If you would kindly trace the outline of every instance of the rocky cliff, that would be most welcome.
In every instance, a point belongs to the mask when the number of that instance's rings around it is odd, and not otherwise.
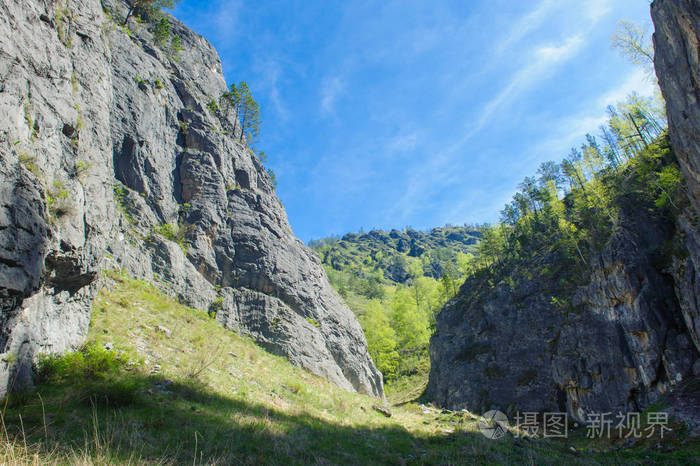
[[[452,408],[466,408],[479,412],[494,408],[506,411],[567,412],[579,422],[586,422],[588,413],[640,411],[676,384],[691,376],[693,364],[698,359],[697,328],[687,325],[691,316],[687,308],[698,309],[695,305],[683,305],[689,294],[695,300],[697,281],[687,275],[685,251],[674,256],[676,267],[669,267],[669,256],[659,248],[673,237],[674,226],[641,212],[627,212],[603,251],[591,256],[587,283],[574,289],[561,289],[555,277],[544,274],[533,278],[527,270],[552,268],[551,258],[545,258],[536,264],[528,264],[496,284],[475,278],[465,283],[456,299],[449,303],[438,316],[436,331],[431,341],[431,372],[427,395],[438,404]]]
[[[0,5],[0,177],[0,351],[0,391],[30,382],[32,361],[39,352],[61,352],[82,342],[87,332],[92,301],[101,286],[100,271],[119,267],[133,276],[149,280],[190,306],[211,312],[224,327],[251,335],[258,343],[346,389],[383,397],[382,381],[367,352],[367,346],[359,324],[331,288],[316,255],[295,238],[266,171],[240,136],[236,120],[213,105],[227,89],[217,53],[207,41],[170,17],[172,38],[179,37],[182,51],[169,40],[156,46],[149,18],[133,19],[124,28],[125,3],[91,0],[1,0]]]
[[[696,0],[655,0],[651,6],[651,13],[655,28],[654,39],[655,58],[654,63],[659,85],[666,100],[668,121],[672,142],[685,176],[696,210],[700,211],[700,3]]]
[[[659,85],[666,101],[667,116],[672,144],[684,174],[694,212],[690,209],[678,219],[682,238],[688,253],[686,258],[674,260],[676,288],[685,321],[690,331],[695,346],[700,350],[700,257],[700,231],[697,218],[700,212],[700,4],[697,0],[655,0],[651,6],[651,15],[655,26],[654,41],[655,54],[654,62]]]
[[[575,420],[586,422],[588,413],[640,411],[680,382],[700,374],[700,233],[697,214],[700,210],[700,72],[700,3],[696,0],[656,0],[651,8],[656,30],[654,37],[656,70],[667,105],[670,141],[686,181],[683,204],[675,205],[671,217],[660,215],[656,207],[634,196],[617,200],[621,215],[603,249],[592,254],[585,267],[585,283],[566,287],[551,273],[557,257],[534,258],[516,267],[510,274],[487,274],[467,280],[456,299],[449,303],[438,316],[436,331],[431,341],[431,372],[427,395],[441,405],[479,411],[494,408],[510,411],[567,411]]]

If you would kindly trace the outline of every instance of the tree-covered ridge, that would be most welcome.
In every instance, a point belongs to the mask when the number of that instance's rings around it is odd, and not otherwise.
[[[331,283],[359,318],[368,341],[369,351],[391,390],[393,386],[421,387],[427,380],[429,365],[428,346],[436,315],[445,303],[455,295],[460,285],[477,263],[473,254],[481,234],[482,227],[466,226],[446,226],[423,232],[412,229],[353,233],[309,242],[321,258]]]
[[[564,305],[575,288],[586,280],[592,255],[603,249],[613,231],[621,225],[621,220],[642,209],[647,213],[672,225],[674,218],[687,206],[687,198],[677,162],[670,146],[660,108],[653,103],[634,94],[616,108],[609,106],[609,122],[601,130],[601,141],[589,134],[580,149],[575,149],[559,163],[547,162],[540,166],[537,177],[526,177],[519,186],[519,190],[501,212],[501,222],[485,230],[477,251],[479,267],[474,270],[474,280],[468,280],[468,295],[474,297],[488,284],[503,281],[515,286],[518,280],[542,279],[553,286],[552,295]],[[660,256],[668,256],[665,251],[659,250]]]
[[[366,272],[357,275],[367,275],[367,272],[381,272],[381,280],[397,283],[407,283],[413,274],[439,279],[446,273],[458,275],[459,264],[461,255],[471,253],[481,234],[481,228],[476,226],[446,226],[425,232],[408,228],[402,231],[394,229],[389,232],[374,229],[367,233],[348,233],[341,238],[333,237],[312,241],[308,244],[319,253],[324,264],[338,271]]]

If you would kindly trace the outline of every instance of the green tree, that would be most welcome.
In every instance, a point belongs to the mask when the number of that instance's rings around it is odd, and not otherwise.
[[[457,267],[459,271],[463,278],[469,277],[471,275],[477,270],[477,265],[478,261],[474,254],[470,253],[457,252]]]
[[[431,277],[422,276],[415,279],[408,289],[411,290],[415,299],[416,306],[419,311],[428,315],[431,326],[434,322],[434,318],[444,303],[440,298],[438,289],[439,289],[438,281]]]
[[[563,181],[563,177],[560,169],[560,165],[553,161],[542,162],[537,171],[538,176],[539,174],[538,182],[541,187],[545,187],[548,182],[552,181],[558,189],[560,188]]]
[[[239,140],[242,141],[244,137],[249,145],[253,143],[259,135],[260,125],[260,109],[259,105],[253,98],[249,87],[245,81],[241,81],[238,87],[239,98],[237,108],[237,115],[240,122],[240,126],[241,130]]]
[[[180,36],[176,35],[172,39],[170,45],[170,54],[171,58],[175,61],[180,61],[180,54],[182,50],[181,40]]]
[[[266,170],[273,186],[273,188],[275,188],[276,190],[278,183],[277,178],[275,173],[271,168],[267,168],[267,170]]]
[[[430,334],[429,325],[429,316],[425,313],[420,311],[417,306],[410,290],[406,288],[399,288],[395,293],[391,305],[391,322],[397,336],[399,347],[405,354],[415,354],[427,348]]]
[[[369,352],[373,359],[377,367],[384,376],[385,379],[390,379],[394,377],[399,364],[399,354],[397,350],[396,334],[393,328],[391,327],[389,318],[384,308],[380,302],[376,300],[372,300],[367,304],[365,312],[360,319],[367,340]]]
[[[173,8],[181,0],[128,0],[128,8],[126,17],[125,17],[123,25],[126,26],[129,19],[136,11],[142,12],[143,13],[150,18],[156,19],[159,15],[161,8]]]
[[[162,47],[167,43],[170,38],[171,34],[171,27],[169,22],[167,18],[163,17],[156,25],[153,32],[154,41],[157,46]]]
[[[230,86],[230,90],[222,95],[222,107],[224,111],[228,114],[232,113],[234,117],[233,118],[233,135],[235,136],[237,128],[238,116],[238,111],[241,100],[241,95],[236,84],[232,83]]]

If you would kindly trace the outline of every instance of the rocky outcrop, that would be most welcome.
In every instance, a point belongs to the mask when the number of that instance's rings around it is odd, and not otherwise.
[[[682,294],[697,287],[693,277],[674,277],[674,271],[684,267],[669,268],[668,253],[660,249],[674,235],[674,228],[663,221],[633,211],[615,232],[604,250],[591,259],[588,284],[573,290],[560,290],[553,278],[516,278],[514,284],[504,281],[493,286],[474,279],[465,283],[456,299],[449,303],[438,316],[436,331],[431,341],[431,371],[427,395],[440,405],[480,412],[490,409],[526,412],[566,411],[579,422],[586,422],[588,413],[640,411],[677,383],[692,375],[692,367],[699,354],[694,343],[696,332],[689,328],[684,317]],[[552,259],[546,259],[535,267],[542,271]],[[685,261],[685,252],[677,252],[674,261]],[[689,293],[688,300],[695,299],[695,294]],[[675,244],[683,244],[677,236]]]
[[[207,41],[170,17],[172,35],[180,38],[182,51],[155,44],[148,22],[129,21],[128,30],[113,18],[123,17],[125,4],[118,1],[79,0],[48,2],[41,0],[5,0],[0,3],[0,113],[5,117],[0,123],[0,302],[2,306],[0,392],[29,379],[32,358],[39,352],[61,352],[82,342],[87,332],[92,301],[100,286],[100,271],[120,267],[134,276],[150,280],[188,305],[214,313],[221,325],[250,335],[267,348],[347,389],[383,397],[382,379],[369,357],[364,337],[356,319],[331,288],[316,255],[295,238],[265,168],[247,146],[234,118],[213,105],[226,90],[219,57]]]
[[[695,0],[655,0],[651,6],[651,15],[655,26],[654,41],[655,54],[654,63],[659,85],[665,98],[671,143],[681,166],[694,210],[689,209],[679,219],[679,232],[686,250],[684,257],[674,257],[674,271],[676,290],[685,321],[695,347],[700,351],[700,248],[700,232],[698,226],[698,215],[700,211],[700,4]]]
[[[555,257],[523,265],[526,269],[539,271],[540,277],[516,272],[499,283],[488,283],[489,277],[468,279],[455,299],[438,315],[436,332],[431,340],[431,375],[426,395],[443,406],[481,411],[494,408],[510,411],[567,411],[575,420],[586,422],[588,413],[640,411],[681,381],[693,376],[700,364],[700,231],[697,224],[700,200],[700,3],[696,0],[655,0],[651,7],[654,23],[655,67],[667,106],[670,140],[686,180],[691,207],[675,213],[673,223],[638,205],[626,210],[605,248],[587,263],[587,283],[574,289],[562,289],[543,272],[555,263]]]
[[[428,399],[440,406],[455,409],[466,408],[473,412],[484,412],[492,408],[510,412],[516,409],[523,411],[553,411],[565,407],[562,394],[553,381],[552,346],[556,341],[559,329],[566,316],[552,304],[544,290],[538,288],[538,282],[527,282],[514,289],[503,281],[492,288],[478,277],[465,282],[457,297],[446,305],[437,316],[436,328],[430,342],[431,369],[426,394]],[[487,296],[474,295],[473,291],[488,287]]]
[[[700,214],[700,3],[696,0],[655,0],[651,6],[651,13],[655,28],[654,39],[655,58],[654,63],[659,84],[666,101],[668,122],[672,144],[681,165],[696,211]]]

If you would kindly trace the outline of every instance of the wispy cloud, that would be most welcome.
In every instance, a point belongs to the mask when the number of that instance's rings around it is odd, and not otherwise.
[[[570,36],[556,44],[542,45],[531,50],[529,59],[490,100],[486,102],[478,112],[478,119],[467,122],[464,135],[438,153],[431,155],[420,172],[412,177],[404,193],[393,206],[392,211],[400,213],[400,218],[409,219],[420,205],[419,199],[425,197],[431,186],[444,186],[458,182],[455,171],[450,168],[455,166],[455,156],[462,152],[468,141],[484,129],[498,111],[502,111],[524,92],[548,78],[562,65],[574,57],[584,44],[584,37],[582,33]],[[519,22],[525,24],[537,20],[553,7],[552,2],[544,1],[534,12],[528,15],[528,19]],[[454,215],[456,211],[466,209],[464,202],[457,206],[443,206],[441,216]],[[526,26],[519,26],[515,28],[524,31]],[[527,31],[517,33],[524,35]],[[509,37],[513,36],[512,31]]]
[[[498,44],[495,49],[495,53],[499,55],[511,46],[517,43],[529,33],[536,29],[542,24],[559,3],[555,0],[542,0],[537,6],[526,15],[518,20],[509,30],[507,34]]]
[[[410,132],[408,133],[401,133],[391,138],[386,145],[386,152],[389,154],[401,154],[415,149],[418,141],[418,134],[415,132]]]
[[[582,112],[560,120],[552,129],[547,137],[536,146],[535,153],[552,153],[559,154],[563,157],[570,147],[580,144],[587,133],[598,134],[600,126],[606,124],[608,117],[606,111],[607,105],[614,105],[626,99],[631,93],[636,92],[644,96],[653,96],[655,85],[649,81],[644,70],[635,69],[624,78],[621,83],[603,92],[599,97],[591,99],[591,104]]]
[[[390,0],[377,7],[376,2],[263,2],[253,8],[242,0],[183,0],[178,6],[179,16],[215,42],[230,81],[248,80],[264,115],[264,149],[274,155],[270,164],[281,177],[280,194],[290,209],[290,219],[302,235],[320,235],[332,226],[340,233],[360,224],[412,225],[419,227],[446,222],[494,220],[523,175],[533,173],[540,161],[564,157],[570,147],[581,143],[586,132],[596,133],[599,125],[605,122],[605,106],[625,98],[633,89],[648,94],[642,71],[630,75],[607,45],[617,17],[632,17],[636,22],[648,15],[648,6],[638,0],[559,0],[442,2]]]
[[[279,117],[283,120],[287,120],[289,116],[289,111],[284,103],[280,93],[280,78],[283,73],[282,65],[276,60],[272,59],[268,59],[258,63],[256,69],[263,78],[260,82],[263,85],[262,90],[266,92],[270,101],[274,107]]]
[[[238,26],[240,14],[242,6],[241,2],[237,0],[226,0],[228,1],[216,2],[216,10],[209,16],[213,26],[216,35],[219,40],[230,40],[234,38],[240,30]]]
[[[497,110],[539,81],[546,79],[557,66],[562,64],[574,56],[584,43],[580,34],[568,38],[562,43],[558,45],[548,45],[537,48],[532,55],[532,60],[515,73],[508,83],[492,99],[487,102],[479,113],[479,118],[474,122],[470,122],[470,128],[463,138],[457,142],[457,146],[461,146],[485,127]]]
[[[341,76],[337,75],[336,76],[328,77],[322,82],[321,89],[320,107],[322,114],[326,115],[326,116],[334,114],[335,106],[337,98],[345,90],[345,83]]]
[[[590,21],[595,23],[612,11],[611,0],[588,0],[584,2],[583,1],[582,5],[587,16]]]

